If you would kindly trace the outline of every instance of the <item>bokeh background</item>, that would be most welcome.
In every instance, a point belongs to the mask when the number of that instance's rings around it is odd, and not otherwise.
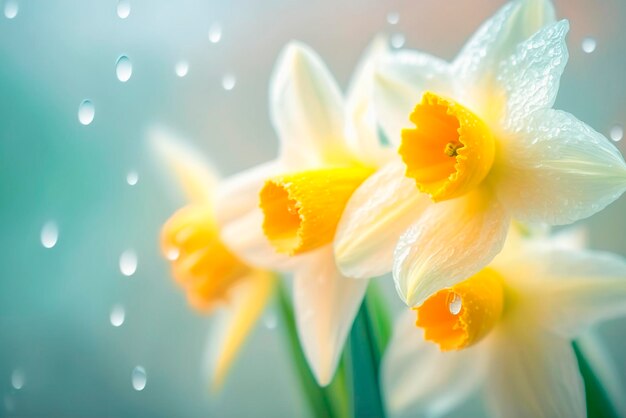
[[[226,175],[274,157],[278,144],[268,117],[268,79],[279,51],[291,38],[305,41],[321,54],[344,88],[364,46],[379,32],[388,33],[394,46],[419,47],[451,60],[467,38],[503,1],[435,0],[266,0],[199,1],[115,0],[0,0],[0,313],[0,416],[108,416],[219,417],[307,416],[275,314],[270,306],[244,349],[219,397],[210,397],[203,357],[212,320],[192,312],[169,277],[168,267],[157,251],[159,226],[184,201],[147,148],[146,131],[154,125],[165,127],[194,144]],[[556,104],[617,141],[626,118],[626,30],[626,1],[555,0],[559,17],[571,19],[570,58]],[[622,198],[606,210],[583,222],[589,229],[592,246],[626,255],[626,198]],[[626,376],[626,323],[614,320],[599,329],[622,377]],[[96,112],[89,126],[78,122],[79,104],[90,99]],[[116,75],[116,61],[125,54],[132,65],[132,76],[124,83]],[[473,401],[457,416],[480,415],[480,402]],[[119,261],[123,253],[126,271],[130,276],[122,274]],[[624,141],[616,144],[625,151]]]

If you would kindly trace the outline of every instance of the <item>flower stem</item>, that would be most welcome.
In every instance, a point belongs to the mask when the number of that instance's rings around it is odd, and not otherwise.
[[[284,326],[286,338],[300,382],[301,388],[309,404],[310,409],[314,417],[328,418],[341,417],[346,416],[335,413],[335,404],[341,404],[341,395],[338,393],[331,393],[334,385],[339,385],[340,388],[342,382],[337,382],[338,378],[327,388],[321,388],[317,383],[308,365],[300,344],[296,328],[293,309],[290,298],[283,282],[280,279],[277,289],[278,308],[285,326]],[[337,376],[341,375],[341,366]]]

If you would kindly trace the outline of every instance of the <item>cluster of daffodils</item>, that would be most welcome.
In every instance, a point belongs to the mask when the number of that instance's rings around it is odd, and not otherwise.
[[[331,382],[347,337],[371,279],[391,272],[397,293],[410,309],[399,316],[382,364],[382,386],[389,411],[418,411],[428,415],[444,414],[480,389],[494,417],[585,417],[585,388],[571,342],[596,322],[626,314],[626,261],[614,255],[585,250],[579,239],[554,238],[521,225],[563,225],[591,216],[621,196],[626,189],[626,165],[618,150],[606,138],[570,114],[552,108],[569,54],[565,42],[569,22],[557,20],[549,0],[516,0],[504,6],[475,33],[452,63],[413,50],[389,51],[385,38],[375,38],[360,63],[344,96],[321,59],[306,45],[293,42],[282,51],[270,83],[270,116],[281,144],[277,159],[221,181],[201,156],[162,130],[151,133],[152,144],[184,188],[190,203],[167,220],[162,232],[162,248],[192,307],[224,318],[214,341],[214,382],[219,384],[246,336],[264,309],[281,272],[292,279],[295,320],[302,349],[319,386]]]

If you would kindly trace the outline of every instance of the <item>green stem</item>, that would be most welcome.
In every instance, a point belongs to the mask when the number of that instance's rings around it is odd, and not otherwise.
[[[286,331],[286,336],[289,347],[301,386],[314,417],[327,418],[332,418],[339,415],[334,414],[333,401],[330,397],[329,390],[319,387],[309,367],[301,347],[297,333],[293,310],[287,290],[280,279],[277,289],[278,308],[285,326],[283,327]]]
[[[352,370],[354,386],[354,416],[359,417],[369,417],[384,418],[385,415],[380,388],[379,369],[382,352],[377,341],[374,329],[374,320],[368,311],[367,302],[363,301],[350,335],[350,346],[352,358]]]

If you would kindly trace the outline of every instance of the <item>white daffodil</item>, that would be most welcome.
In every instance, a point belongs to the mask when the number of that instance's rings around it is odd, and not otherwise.
[[[374,174],[357,189],[347,206],[337,232],[335,252],[340,269],[344,275],[367,278],[393,270],[397,289],[403,300],[411,306],[420,304],[437,289],[455,284],[478,272],[501,250],[512,218],[525,222],[564,224],[592,215],[619,197],[626,189],[626,166],[620,153],[606,138],[568,113],[552,109],[568,54],[565,41],[568,25],[567,21],[554,22],[554,9],[548,0],[517,0],[507,4],[480,28],[451,64],[418,52],[402,51],[383,63],[376,79],[374,99],[376,114],[388,140],[397,145],[400,157]]]
[[[387,407],[391,413],[411,412],[427,416],[441,416],[473,394],[482,394],[491,416],[511,418],[540,417],[586,417],[585,389],[571,342],[591,326],[601,321],[626,315],[626,260],[613,254],[564,247],[559,241],[533,240],[528,242],[518,239],[506,246],[490,265],[468,279],[432,294],[415,311],[399,316],[382,367],[382,381]],[[603,368],[598,375],[606,378],[607,391],[614,406],[624,406],[618,398],[623,391],[612,379],[610,369]],[[597,344],[589,351],[588,337],[582,346],[592,362],[597,352]],[[593,365],[604,366],[606,360]]]
[[[376,62],[388,51],[385,39],[378,39],[373,42],[359,65],[345,99],[331,74],[317,54],[304,44],[291,42],[280,55],[270,84],[270,105],[271,119],[280,140],[280,152],[276,161],[253,169],[224,184],[225,189],[218,199],[218,211],[221,217],[239,216],[241,208],[258,207],[260,194],[260,208],[223,229],[222,237],[238,255],[256,265],[274,266],[272,262],[246,243],[264,235],[278,253],[288,256],[292,261],[294,305],[297,328],[305,355],[319,384],[327,385],[333,377],[344,343],[365,293],[367,282],[347,278],[337,270],[332,245],[337,223],[352,192],[378,167],[389,160],[391,153],[380,145],[370,100]],[[256,199],[245,191],[252,189],[257,191]]]
[[[264,309],[273,291],[276,279],[273,273],[246,263],[233,253],[220,238],[220,229],[229,225],[218,223],[215,211],[216,192],[220,181],[210,164],[202,159],[199,154],[162,129],[152,129],[149,135],[152,147],[174,177],[189,201],[188,205],[176,212],[164,225],[161,234],[161,244],[164,255],[172,263],[172,273],[176,281],[183,289],[191,306],[199,311],[216,317],[210,340],[208,364],[213,388],[219,390],[236,355]],[[264,248],[270,257],[273,253],[268,245],[262,240],[257,243],[251,241],[247,242],[262,254]],[[280,260],[275,260],[275,267],[284,267]]]

